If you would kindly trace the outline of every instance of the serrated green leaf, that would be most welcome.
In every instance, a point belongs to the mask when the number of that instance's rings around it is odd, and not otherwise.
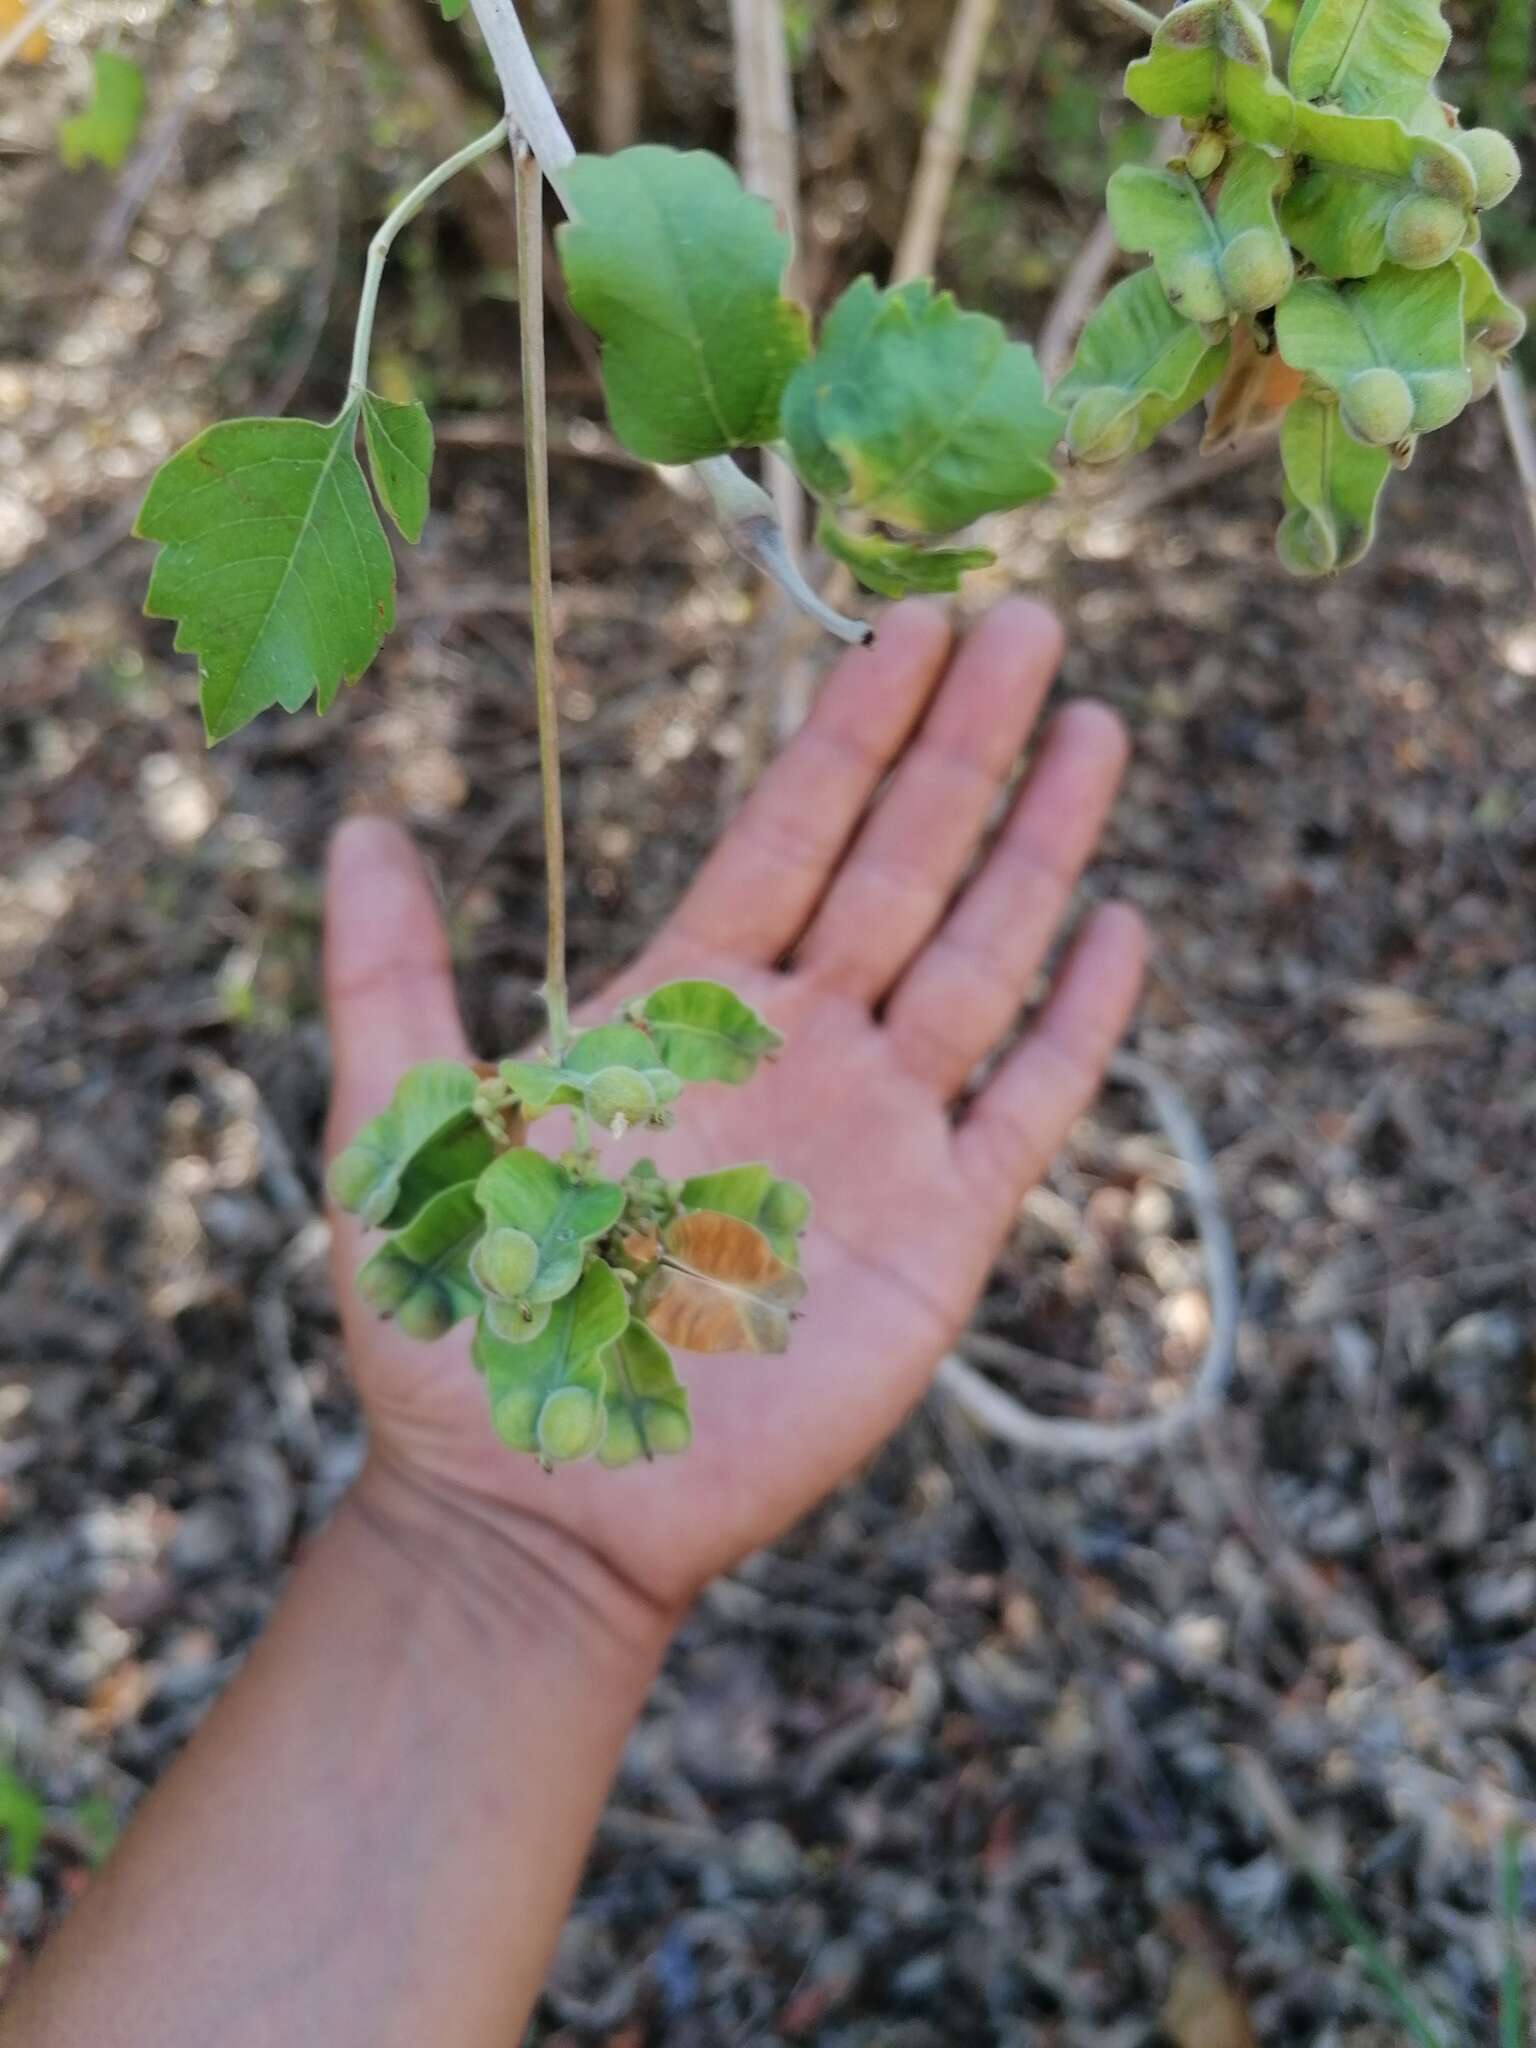
[[[589,1262],[576,1287],[553,1305],[546,1326],[528,1342],[510,1345],[493,1335],[482,1318],[473,1342],[473,1359],[486,1381],[493,1422],[499,1436],[513,1448],[538,1453],[538,1418],[549,1395],[566,1386],[582,1386],[600,1403],[607,1388],[600,1353],[623,1334],[630,1317],[625,1292],[612,1271],[600,1261]]]
[[[1193,122],[1227,122],[1238,135],[1255,144],[1284,149],[1291,141],[1295,110],[1291,95],[1274,76],[1271,52],[1263,20],[1242,0],[1188,0],[1163,17],[1154,33],[1149,54],[1129,65],[1125,77],[1126,96],[1144,112],[1159,117],[1179,116]]]
[[[329,1192],[339,1206],[357,1214],[365,1224],[397,1226],[408,1222],[433,1195],[461,1180],[474,1178],[490,1159],[490,1141],[475,1123],[472,1107],[479,1081],[471,1068],[457,1061],[428,1061],[411,1068],[399,1081],[388,1109],[365,1124],[333,1162],[328,1175]]]
[[[644,1458],[681,1452],[690,1446],[692,1431],[687,1392],[678,1380],[667,1348],[641,1323],[631,1320],[620,1337],[603,1352],[607,1425],[598,1454],[600,1464],[614,1469]]]
[[[1336,109],[1301,105],[1297,112],[1296,148],[1303,161],[1281,205],[1281,221],[1298,252],[1330,278],[1368,277],[1391,257],[1395,229],[1404,222],[1408,209],[1448,209],[1450,250],[1469,227],[1475,188],[1469,166],[1455,149],[1434,137],[1412,133],[1394,116],[1350,114]]]
[[[406,540],[414,544],[420,540],[429,505],[430,478],[433,456],[433,432],[428,414],[420,402],[398,403],[384,399],[369,391],[363,395],[362,410],[364,432],[374,486],[383,505]]]
[[[1438,72],[1451,40],[1437,0],[1305,0],[1293,32],[1288,59],[1288,81],[1297,99],[1334,102],[1348,112],[1408,113]]]
[[[681,1187],[679,1199],[684,1210],[713,1212],[738,1217],[761,1232],[780,1259],[793,1266],[798,1263],[799,1239],[811,1221],[811,1199],[801,1183],[777,1178],[768,1164],[754,1163],[690,1177]]]
[[[1283,360],[1338,395],[1347,423],[1361,395],[1388,381],[1374,376],[1369,387],[1354,382],[1364,374],[1388,370],[1407,386],[1408,433],[1431,431],[1458,415],[1470,397],[1471,379],[1465,366],[1462,315],[1463,275],[1455,264],[1430,271],[1408,271],[1388,265],[1363,282],[1335,285],[1318,278],[1302,281],[1282,304],[1276,316],[1276,340]]]
[[[704,980],[681,980],[663,986],[629,1006],[630,1012],[646,1029],[663,1064],[684,1082],[718,1081],[735,1084],[751,1079],[759,1060],[780,1050],[783,1038],[725,986]]]
[[[145,101],[145,83],[139,65],[109,50],[97,50],[93,57],[93,96],[84,111],[61,122],[58,133],[60,158],[69,170],[80,169],[89,160],[115,171],[121,168],[138,134]]]
[[[685,463],[774,439],[781,392],[790,373],[809,351],[805,311],[780,294],[791,245],[767,201],[747,194],[731,167],[713,155],[642,144],[609,157],[579,156],[564,173],[575,216],[558,231],[560,262],[573,308],[601,337],[604,390],[614,433],[634,454],[655,462]]]
[[[859,535],[839,526],[830,514],[823,513],[818,524],[817,540],[828,555],[847,566],[865,587],[892,599],[915,593],[938,593],[958,590],[965,572],[993,565],[997,556],[988,548],[951,548],[927,547],[874,534]]]
[[[523,1297],[531,1304],[554,1302],[569,1293],[579,1280],[587,1247],[617,1222],[624,1205],[623,1191],[615,1182],[580,1180],[540,1154],[520,1147],[494,1160],[477,1182],[477,1200],[488,1224],[523,1231],[538,1244],[538,1268]]]
[[[915,533],[941,534],[1047,494],[1057,483],[1047,459],[1060,433],[1060,422],[1047,403],[1032,350],[1009,339],[998,320],[960,310],[949,293],[935,294],[925,279],[881,293],[866,276],[848,288],[826,319],[815,356],[796,371],[785,389],[782,422],[793,462],[810,488],[823,499]]]
[[[486,1226],[476,1198],[476,1183],[469,1182],[434,1195],[410,1222],[390,1236],[358,1271],[358,1292],[381,1315],[394,1318],[407,1334],[432,1342],[458,1321],[479,1311],[482,1297],[471,1272],[470,1257]]]
[[[133,530],[142,538],[162,543],[144,607],[148,616],[177,619],[176,648],[199,656],[205,729],[210,742],[226,736],[275,703],[295,712],[314,694],[320,712],[328,709],[343,681],[354,681],[370,664],[394,618],[394,570],[389,548],[354,451],[356,412],[350,407],[328,427],[306,420],[254,419],[224,422],[207,429],[161,467],[152,481]]]
[[[1099,393],[1117,393],[1126,422],[1117,447],[1098,457],[1079,445],[1072,448],[1081,460],[1105,459],[1147,446],[1170,421],[1199,401],[1219,377],[1228,357],[1228,341],[1208,343],[1201,331],[1171,307],[1153,270],[1145,269],[1125,279],[1108,293],[1084,327],[1072,365],[1052,392],[1053,403],[1068,410],[1068,446],[1073,446],[1072,422],[1084,400],[1097,406]],[[1099,407],[1113,425],[1115,406]]]
[[[1337,407],[1305,396],[1288,407],[1279,431],[1287,511],[1276,539],[1282,562],[1296,575],[1321,575],[1341,569],[1360,559],[1371,544],[1378,499],[1392,464],[1387,450],[1363,445],[1343,430]]]
[[[1105,199],[1116,242],[1128,252],[1150,255],[1166,298],[1184,316],[1202,325],[1268,310],[1282,298],[1294,279],[1294,263],[1275,214],[1275,199],[1291,175],[1289,159],[1249,145],[1231,151],[1212,205],[1198,183],[1185,172],[1124,165],[1111,176]]]

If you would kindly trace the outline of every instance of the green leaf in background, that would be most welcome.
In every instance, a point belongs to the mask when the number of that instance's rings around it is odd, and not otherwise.
[[[735,1216],[759,1229],[779,1258],[792,1265],[798,1264],[799,1238],[810,1224],[811,1200],[807,1190],[798,1182],[777,1178],[766,1163],[752,1163],[691,1177],[682,1184],[679,1199],[684,1210],[713,1212]]]
[[[1292,573],[1305,576],[1327,574],[1359,560],[1371,543],[1378,497],[1392,465],[1387,449],[1364,446],[1343,430],[1337,407],[1305,396],[1288,407],[1281,424],[1280,443],[1287,511],[1277,534],[1277,548],[1283,563]]]
[[[459,1180],[473,1178],[489,1160],[490,1143],[475,1123],[472,1109],[479,1081],[470,1066],[454,1061],[428,1061],[411,1068],[398,1083],[389,1107],[364,1126],[332,1163],[327,1178],[331,1199],[370,1226],[407,1223],[429,1198]],[[466,1160],[470,1162],[460,1174],[452,1170]]]
[[[997,319],[959,309],[950,293],[935,294],[926,279],[882,292],[865,276],[846,290],[825,320],[816,355],[796,371],[784,393],[783,427],[793,461],[812,491],[824,499],[914,533],[941,534],[1050,493],[1057,481],[1047,461],[1061,428],[1044,395],[1042,379],[1031,349],[1010,339]]]
[[[760,1059],[779,1052],[783,1039],[752,1009],[724,985],[702,980],[682,980],[665,985],[628,1006],[629,1013],[649,1032],[657,1054],[672,1073],[685,1082],[716,1081],[737,1084],[750,1080]]]
[[[561,263],[571,304],[601,338],[605,396],[614,433],[633,453],[652,462],[685,463],[774,439],[784,382],[810,348],[806,315],[780,289],[791,248],[768,201],[747,194],[731,167],[712,154],[642,144],[609,157],[579,156],[565,174],[575,215],[557,233]]]
[[[1074,459],[1089,463],[1109,462],[1147,445],[1172,420],[1200,400],[1220,375],[1228,356],[1228,342],[1208,343],[1200,330],[1170,305],[1153,270],[1144,268],[1118,284],[1106,296],[1085,325],[1071,366],[1052,392],[1053,403],[1068,410],[1066,441]]]
[[[485,1379],[497,1435],[512,1447],[560,1462],[572,1443],[590,1446],[575,1453],[586,1456],[600,1446],[606,1384],[600,1353],[622,1335],[630,1318],[626,1296],[614,1273],[599,1260],[589,1263],[576,1287],[554,1304],[544,1328],[528,1342],[510,1345],[497,1337],[482,1319],[473,1344],[473,1360]],[[578,1402],[562,1403],[545,1434],[552,1438],[558,1423],[558,1443],[541,1443],[540,1426],[549,1397],[566,1388],[580,1389],[594,1406]]]
[[[817,539],[824,551],[851,570],[864,586],[891,599],[914,593],[938,593],[958,590],[965,572],[992,565],[997,558],[991,549],[927,547],[874,534],[859,535],[839,526],[829,514],[823,513],[818,524]]]
[[[62,122],[58,132],[59,153],[64,166],[71,170],[82,168],[87,161],[95,161],[113,172],[121,168],[138,134],[145,101],[145,83],[137,64],[109,50],[98,50],[93,56],[93,93],[85,111]]]
[[[392,1317],[407,1335],[429,1342],[445,1334],[456,1322],[479,1311],[482,1297],[471,1272],[471,1253],[484,1232],[485,1220],[476,1198],[476,1183],[468,1182],[435,1195],[409,1223],[389,1237],[358,1271],[358,1292],[380,1316]]]
[[[1473,399],[1484,397],[1493,386],[1500,362],[1525,334],[1526,320],[1520,309],[1502,294],[1489,268],[1473,250],[1463,248],[1454,259],[1463,279],[1463,312],[1467,366],[1472,379]]]
[[[5,1871],[10,1880],[23,1880],[31,1875],[46,1829],[46,1816],[42,1800],[9,1766],[0,1763],[0,1836],[5,1840]]]
[[[1305,0],[1293,32],[1288,59],[1288,81],[1297,99],[1334,102],[1348,112],[1409,114],[1437,73],[1449,47],[1450,33],[1436,0]]]
[[[624,1206],[623,1190],[614,1182],[580,1180],[540,1153],[518,1148],[493,1161],[477,1182],[477,1198],[486,1222],[494,1228],[524,1232],[537,1246],[537,1264],[531,1279],[515,1298],[534,1305],[553,1302],[571,1292],[580,1278],[587,1246],[616,1224]]]
[[[365,439],[374,486],[383,505],[407,542],[419,542],[427,514],[434,441],[430,418],[420,402],[398,403],[384,399],[369,391],[363,395],[362,414]]]
[[[632,1319],[620,1337],[604,1350],[606,1428],[598,1453],[599,1463],[613,1469],[641,1459],[686,1451],[692,1438],[688,1397],[675,1372],[669,1351],[644,1325]]]
[[[443,20],[451,22],[462,17],[468,5],[468,0],[437,0]]]
[[[1247,141],[1281,149],[1290,145],[1295,113],[1293,98],[1275,77],[1268,38],[1262,18],[1241,0],[1188,0],[1163,17],[1154,33],[1149,54],[1129,65],[1125,77],[1125,93],[1143,112],[1160,117],[1180,116],[1190,121],[1225,121]]]
[[[161,543],[144,608],[148,616],[177,619],[176,648],[199,656],[205,729],[210,743],[226,736],[275,703],[296,712],[314,695],[321,713],[328,709],[343,681],[354,681],[369,666],[394,618],[394,568],[388,544],[354,452],[356,412],[350,405],[332,425],[285,419],[241,419],[211,426],[164,464],[153,479],[133,529],[142,538]]]
[[[1231,152],[1213,207],[1208,207],[1199,185],[1185,172],[1124,166],[1111,177],[1105,197],[1111,226],[1122,250],[1150,255],[1168,302],[1187,318],[1203,325],[1223,321],[1230,315],[1252,316],[1275,305],[1294,282],[1294,263],[1275,216],[1275,198],[1291,174],[1289,159],[1249,145]]]
[[[1435,430],[1457,416],[1471,397],[1472,379],[1465,365],[1462,314],[1463,279],[1459,268],[1450,264],[1426,273],[1387,266],[1362,283],[1334,285],[1317,278],[1303,281],[1282,303],[1275,325],[1281,358],[1337,394],[1342,420],[1356,439],[1381,447],[1394,446],[1413,434]]]
[[[1446,141],[1410,132],[1399,119],[1301,105],[1297,111],[1296,147],[1303,161],[1281,207],[1281,221],[1296,249],[1328,277],[1367,277],[1389,260],[1411,268],[1430,269],[1451,255],[1470,229],[1475,186],[1467,161]]]

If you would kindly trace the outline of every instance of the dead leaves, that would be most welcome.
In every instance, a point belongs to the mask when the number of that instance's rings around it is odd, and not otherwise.
[[[635,1308],[657,1337],[682,1349],[708,1353],[740,1351],[779,1353],[788,1347],[792,1314],[806,1291],[801,1276],[776,1255],[762,1232],[738,1218],[706,1210],[679,1216],[661,1235],[658,1260],[641,1284]]]

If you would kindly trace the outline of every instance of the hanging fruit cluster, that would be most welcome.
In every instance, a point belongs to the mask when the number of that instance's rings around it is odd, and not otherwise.
[[[1478,252],[1480,215],[1509,196],[1521,171],[1513,145],[1493,128],[1461,129],[1456,111],[1433,91],[1450,36],[1435,0],[1305,0],[1296,21],[1281,82],[1264,19],[1242,0],[1186,0],[1158,24],[1149,53],[1127,68],[1125,92],[1146,113],[1183,120],[1184,152],[1161,170],[1125,166],[1109,180],[1108,217],[1120,246],[1152,264],[1111,290],[1086,326],[1073,366],[1051,395],[1066,411],[1066,446],[1077,461],[1106,464],[1147,445],[1166,424],[1214,389],[1212,420],[1253,424],[1279,412],[1286,509],[1277,539],[1282,562],[1298,575],[1324,574],[1357,560],[1370,543],[1378,498],[1391,468],[1411,461],[1418,436],[1445,425],[1488,389],[1525,326]]]

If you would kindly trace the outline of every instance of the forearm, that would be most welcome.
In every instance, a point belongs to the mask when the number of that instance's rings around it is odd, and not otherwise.
[[[539,1523],[512,1527],[422,1498],[395,1476],[372,1466],[301,1564],[262,1642],[0,2023],[2,2048],[57,2048],[110,2039],[115,2048],[406,2048],[507,2048],[535,1999],[613,1771],[666,1639],[664,1619],[617,1586],[610,1572]]]

